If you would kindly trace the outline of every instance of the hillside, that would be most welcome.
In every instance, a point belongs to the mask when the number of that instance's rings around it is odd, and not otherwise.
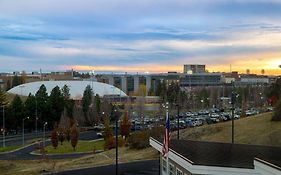
[[[272,122],[271,119],[272,113],[264,113],[266,114],[261,114],[251,117],[243,118],[235,121],[235,143],[252,144],[262,145],[281,146],[281,122]],[[192,128],[188,128],[180,131],[180,139],[185,139],[205,141],[226,142],[231,142],[231,121],[210,125],[205,125],[200,127]],[[172,133],[172,137],[176,138],[176,132]]]

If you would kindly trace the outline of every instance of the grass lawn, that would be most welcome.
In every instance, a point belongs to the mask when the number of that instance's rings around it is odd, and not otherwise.
[[[21,147],[22,146],[8,146],[4,148],[2,147],[0,147],[0,152],[6,152],[15,150]]]
[[[248,144],[266,145],[277,146],[281,146],[281,122],[275,122],[271,121],[272,113],[265,113],[254,116],[238,119],[240,120],[235,120],[235,126],[234,124],[235,132],[235,143]],[[209,125],[205,125],[200,127],[190,128],[185,129],[180,131],[180,135],[181,139],[199,140],[204,141],[227,142],[231,143],[231,121],[227,121],[229,122],[224,122],[216,124]],[[176,138],[176,132],[172,133],[172,138]]]
[[[47,147],[46,148],[48,154],[59,154],[72,153],[89,152],[93,151],[94,149],[97,150],[103,150],[103,148],[104,140],[94,141],[83,141],[79,140],[77,146],[76,145],[76,150],[74,151],[72,146],[71,146],[70,142],[63,142],[63,145],[60,145],[60,142],[56,149],[52,146],[51,145]]]

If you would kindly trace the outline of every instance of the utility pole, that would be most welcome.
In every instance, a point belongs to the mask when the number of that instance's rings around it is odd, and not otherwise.
[[[179,104],[175,105],[177,106],[177,137],[178,141],[180,137],[179,135],[180,135],[179,129],[180,130],[179,115]]]
[[[36,108],[35,115],[36,119],[35,117],[35,126],[36,138],[38,135],[38,128],[37,130],[38,126],[37,128],[38,124],[37,126],[38,118],[38,112],[37,103],[37,99],[35,95]]]
[[[232,115],[232,144],[234,144],[234,112],[236,97],[236,93],[234,91],[234,83],[232,80],[232,90],[231,99],[232,109],[231,107]]]
[[[3,147],[5,147],[5,129],[6,131],[5,124],[5,114],[4,105],[2,106],[3,108],[3,112],[2,110],[3,114],[3,119],[2,117],[3,121]]]
[[[117,113],[117,111],[118,110],[114,109],[115,117],[115,135],[116,149],[116,175],[118,175],[118,117],[119,117]]]
[[[45,148],[45,130],[47,123],[46,121],[43,126],[43,148]]]
[[[23,118],[22,123],[22,141],[23,147],[25,142],[24,135],[24,123],[25,119],[29,119],[29,117],[25,118]]]

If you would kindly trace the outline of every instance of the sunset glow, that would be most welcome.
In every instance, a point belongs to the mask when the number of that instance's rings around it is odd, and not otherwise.
[[[118,1],[74,0],[61,0],[59,4],[53,0],[28,0],[17,2],[13,0],[1,0],[0,5],[0,61],[6,65],[0,65],[0,71],[4,72],[23,71],[39,71],[40,67],[44,71],[62,71],[72,69],[79,71],[93,70],[104,72],[149,72],[153,73],[173,71],[182,72],[183,64],[205,64],[210,72],[220,72],[238,71],[244,74],[248,68],[253,73],[260,74],[263,68],[268,75],[280,75],[281,71],[278,66],[281,62],[281,3],[275,0],[261,1],[228,0],[212,1],[169,0],[164,2],[159,0],[153,1],[134,1],[124,0]]]

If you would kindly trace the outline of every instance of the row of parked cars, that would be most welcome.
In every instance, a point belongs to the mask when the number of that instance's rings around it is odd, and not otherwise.
[[[227,111],[216,108],[212,108],[212,109],[205,110],[201,110],[196,112],[189,111],[180,113],[179,117],[179,128],[182,129],[189,127],[192,127],[201,126],[205,124],[211,124],[221,122],[228,121],[232,119],[233,115],[234,119],[239,119],[241,114],[241,109],[239,108],[235,108],[232,115],[232,111]],[[157,116],[153,117],[136,117],[133,119],[131,119],[132,125],[131,130],[134,131],[140,130],[151,129],[154,125],[156,123],[164,124],[165,117],[163,116]],[[262,109],[258,109],[252,108],[245,111],[246,116],[252,116],[258,114],[262,112],[272,111],[274,109],[272,108]],[[171,119],[170,124],[171,130],[177,130],[178,126],[177,116],[175,116],[171,115]],[[95,126],[95,129],[100,131],[104,127],[101,125],[97,126]],[[112,128],[116,127],[112,124]]]
[[[179,117],[180,118],[179,122],[180,128],[193,127],[200,126],[206,124],[210,124],[227,121],[232,119],[232,116],[235,118],[233,119],[239,119],[241,115],[241,108],[236,108],[233,112],[233,116],[231,111],[226,111],[215,108],[211,108],[213,109],[205,110],[201,110],[197,112],[188,111],[180,114]],[[253,116],[258,114],[262,112],[272,111],[274,109],[270,107],[266,109],[260,109],[252,108],[245,111],[246,116]],[[172,120],[171,121],[171,128],[173,129],[177,129],[177,116],[174,116]]]

